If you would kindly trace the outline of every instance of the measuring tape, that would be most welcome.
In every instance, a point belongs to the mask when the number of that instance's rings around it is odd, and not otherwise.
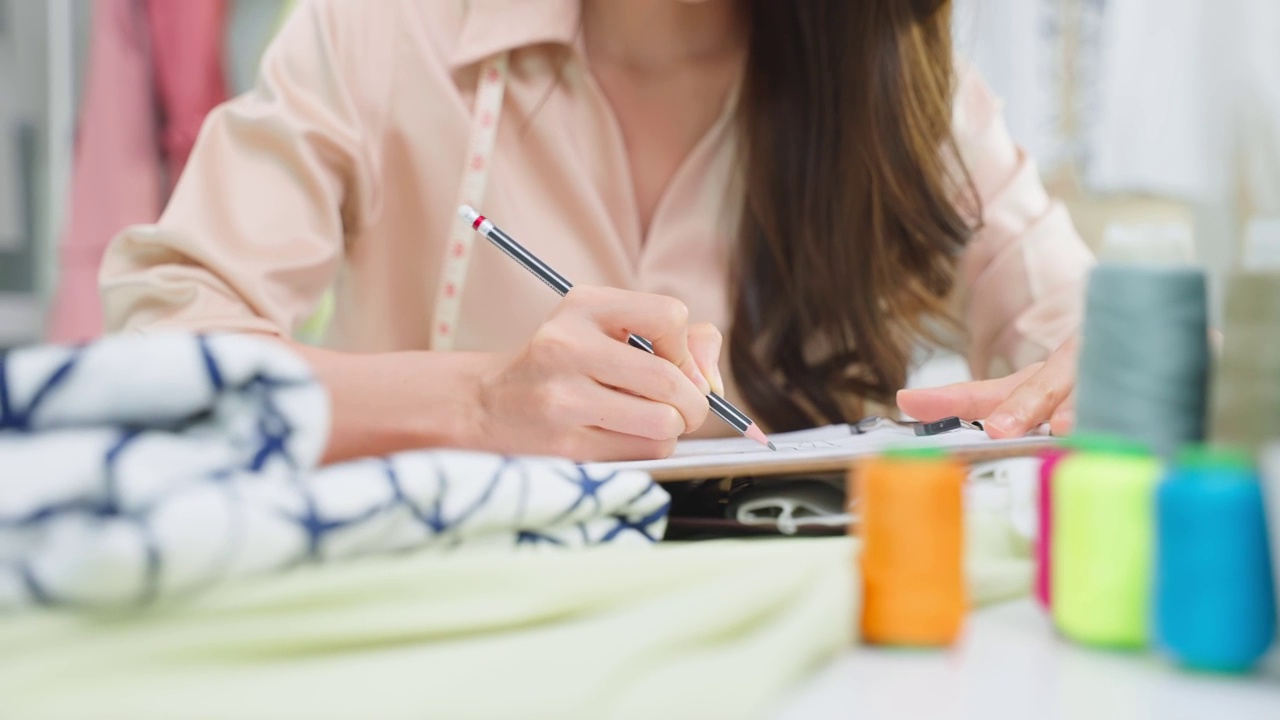
[[[465,166],[455,208],[464,204],[479,208],[483,199],[502,109],[509,70],[509,56],[504,53],[484,61],[479,76],[471,122]],[[430,350],[452,351],[457,333],[462,293],[466,280],[475,234],[470,226],[454,212],[450,212],[453,222],[441,269],[441,276],[437,288],[431,332]]]

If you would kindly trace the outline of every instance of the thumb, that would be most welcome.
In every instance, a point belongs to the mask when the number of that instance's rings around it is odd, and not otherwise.
[[[958,383],[938,388],[902,390],[897,395],[897,404],[900,411],[916,420],[928,422],[955,415],[966,420],[976,420],[985,418],[998,406],[1024,381],[1037,371],[1041,364],[1036,364],[1011,375],[996,379]]]

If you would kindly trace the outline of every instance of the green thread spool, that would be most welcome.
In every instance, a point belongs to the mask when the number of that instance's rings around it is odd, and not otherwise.
[[[1132,649],[1144,647],[1148,640],[1154,528],[1154,493],[1161,474],[1161,463],[1152,455],[1134,444],[1100,444],[1065,457],[1056,468],[1052,490],[1053,509],[1052,544],[1053,621],[1061,633],[1074,641],[1097,647]]]
[[[1170,456],[1186,443],[1203,441],[1206,410],[1209,363],[1206,282],[1204,272],[1196,268],[1101,264],[1090,275],[1077,390],[1077,429],[1084,433],[1112,435],[1143,443],[1161,456]]]
[[[1256,453],[1269,443],[1280,439],[1280,273],[1238,273],[1229,278],[1225,315],[1223,352],[1213,374],[1210,440],[1214,445],[1235,447]]]

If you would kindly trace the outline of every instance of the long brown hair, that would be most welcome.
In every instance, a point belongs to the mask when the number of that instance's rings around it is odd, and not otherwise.
[[[955,150],[952,129],[954,79],[949,0],[751,0],[749,53],[739,111],[745,198],[735,279],[734,320],[728,339],[731,365],[747,402],[771,430],[787,430],[819,422],[848,422],[862,411],[862,399],[888,403],[905,382],[912,342],[927,333],[929,318],[945,318],[944,300],[952,287],[955,258],[973,232],[965,217],[977,217],[975,198]]]

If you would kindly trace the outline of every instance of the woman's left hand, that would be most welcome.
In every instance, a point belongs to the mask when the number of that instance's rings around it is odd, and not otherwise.
[[[1047,359],[1004,378],[961,383],[938,388],[900,391],[897,396],[898,407],[904,413],[915,419],[928,422],[956,415],[967,420],[984,420],[987,433],[993,438],[1021,437],[1047,421],[1054,436],[1071,433],[1075,420],[1074,396],[1078,340],[1072,339],[1065,343]]]

